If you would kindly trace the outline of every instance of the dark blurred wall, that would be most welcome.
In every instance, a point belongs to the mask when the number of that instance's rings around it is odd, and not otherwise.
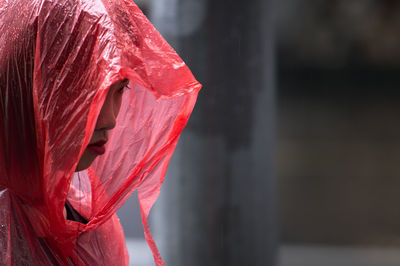
[[[161,241],[161,251],[168,265],[233,265],[274,265],[277,252],[276,196],[275,159],[275,123],[274,44],[273,1],[262,0],[244,1],[222,1],[166,0],[154,2],[154,14],[152,18],[161,32],[169,38],[204,86],[188,126],[185,130],[172,161],[161,196],[155,207],[161,209],[153,220],[155,231]]]
[[[281,239],[284,244],[337,244],[400,245],[400,212],[398,207],[400,200],[400,119],[400,1],[356,0],[314,1],[282,0],[280,4],[278,39],[279,84],[278,163]]]

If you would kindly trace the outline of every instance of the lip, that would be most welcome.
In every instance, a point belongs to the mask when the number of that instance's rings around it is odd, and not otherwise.
[[[91,144],[87,146],[87,149],[93,153],[94,153],[98,155],[102,155],[104,154],[106,150],[104,144],[105,146],[106,141],[102,141],[104,140]]]

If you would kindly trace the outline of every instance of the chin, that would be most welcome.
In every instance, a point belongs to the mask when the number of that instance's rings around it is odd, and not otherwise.
[[[94,160],[97,156],[92,154],[89,152],[85,150],[81,158],[78,163],[76,168],[75,171],[76,172],[82,171],[88,168],[92,164]]]

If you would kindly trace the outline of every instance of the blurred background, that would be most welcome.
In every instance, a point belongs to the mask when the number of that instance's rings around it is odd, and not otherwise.
[[[251,0],[247,1],[175,0],[142,0],[135,1],[186,62],[203,86],[196,107],[173,156],[161,194],[150,215],[152,231],[167,265],[207,265],[314,266],[400,265],[400,214],[398,206],[400,199],[400,126],[398,122],[400,113],[400,1],[390,0]],[[128,241],[133,265],[155,265],[144,240],[135,194],[119,212]]]

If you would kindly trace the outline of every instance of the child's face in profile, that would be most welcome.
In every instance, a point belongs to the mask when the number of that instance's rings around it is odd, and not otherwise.
[[[116,120],[121,106],[124,89],[128,84],[130,82],[126,79],[117,82],[111,85],[101,110],[97,120],[94,132],[88,145],[84,151],[75,171],[81,171],[89,167],[97,156],[101,155],[105,153],[105,144],[108,140],[108,131],[113,129],[116,124]]]

